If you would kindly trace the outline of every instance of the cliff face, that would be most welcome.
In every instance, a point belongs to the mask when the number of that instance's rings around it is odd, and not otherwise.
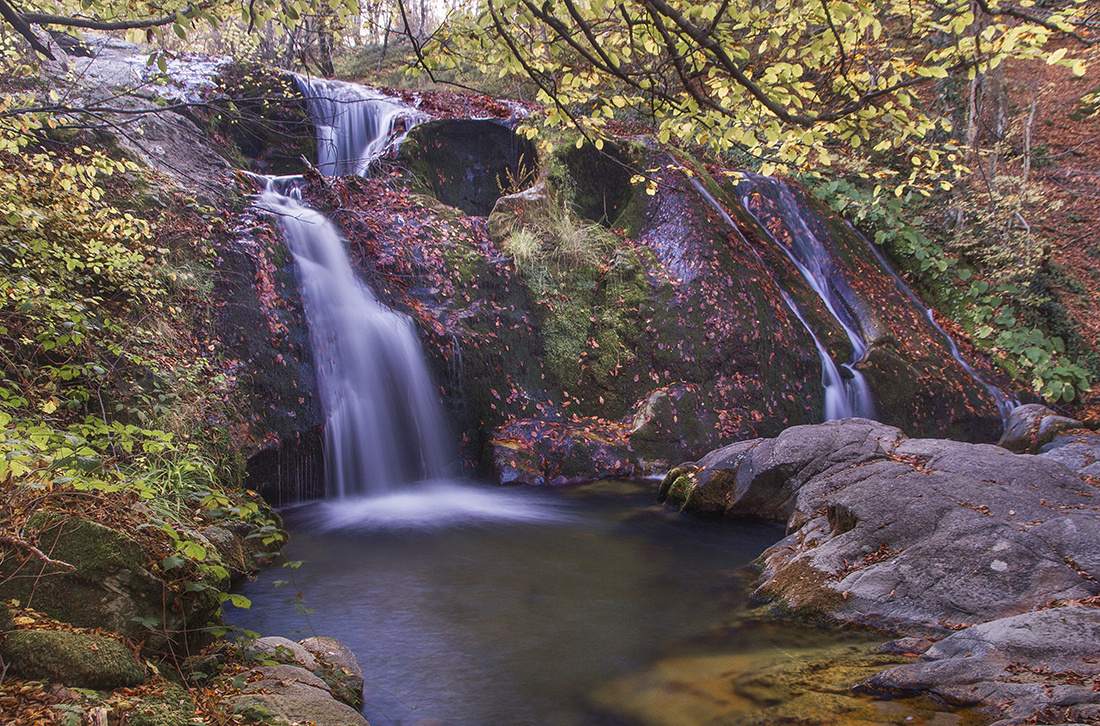
[[[503,121],[457,118],[416,125],[397,153],[385,157],[372,179],[308,177],[306,196],[341,227],[359,271],[383,301],[414,318],[467,465],[505,482],[569,481],[660,470],[730,442],[775,434],[787,427],[825,419],[824,354],[839,366],[835,386],[847,386],[855,375],[867,380],[874,417],[915,434],[986,440],[996,437],[1001,421],[994,396],[954,358],[948,342],[857,233],[819,207],[793,182],[750,178],[629,139],[600,151],[567,143],[545,159]],[[246,210],[231,234],[218,242],[217,336],[240,387],[243,415],[229,424],[248,463],[250,485],[281,504],[321,493],[323,414],[319,409],[293,263],[268,225]],[[283,138],[221,135],[222,117],[208,120],[215,137],[236,142],[234,158],[259,170],[302,149],[302,134],[310,131],[292,86],[278,87],[285,100],[264,113],[297,130]],[[792,241],[807,234],[821,241],[825,285],[839,297],[831,306],[805,278],[791,253]],[[220,88],[248,96],[256,84],[279,84],[236,69],[223,75]],[[652,180],[652,193],[630,179],[640,170]],[[476,111],[458,103],[455,115]]]
[[[415,128],[384,175],[371,179],[313,179],[309,196],[342,226],[362,275],[383,300],[414,317],[469,465],[492,469],[500,482],[554,482],[629,475],[661,469],[732,441],[775,434],[788,426],[823,420],[822,358],[814,338],[840,363],[854,356],[850,338],[782,249],[795,224],[811,230],[825,242],[831,285],[844,288],[846,303],[869,352],[852,367],[869,379],[878,417],[916,433],[986,440],[995,436],[1001,421],[993,396],[953,358],[947,342],[857,234],[813,205],[795,185],[771,181],[748,192],[734,172],[710,169],[628,142],[604,155],[571,150],[542,161],[543,174],[533,168],[533,151],[498,122],[440,121]],[[656,169],[657,191],[651,195],[614,169]],[[771,197],[779,184],[797,208],[780,208]]]

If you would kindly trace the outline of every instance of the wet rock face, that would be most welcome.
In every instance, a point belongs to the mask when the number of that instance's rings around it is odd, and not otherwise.
[[[973,441],[995,441],[1003,425],[993,394],[953,357],[949,341],[928,319],[926,309],[887,267],[865,239],[792,180],[753,177],[742,181],[722,180],[722,201],[756,245],[779,281],[800,306],[808,322],[838,363],[851,360],[852,346],[847,335],[805,281],[783,249],[794,250],[794,257],[811,269],[820,269],[834,302],[835,312],[847,321],[868,348],[864,357],[853,366],[866,378],[875,399],[875,418],[915,435]]]
[[[940,440],[908,439],[897,429],[862,419],[791,428],[776,438],[738,444],[708,455],[691,467],[674,471],[663,487],[667,500],[698,514],[761,516],[787,522],[789,536],[763,554],[764,575],[757,594],[795,612],[831,620],[907,632],[947,633],[949,629],[1028,612],[1051,601],[1087,598],[1097,594],[1100,563],[1093,544],[1100,535],[1098,488],[1088,479],[1049,457],[1017,456],[997,447]]]
[[[562,470],[574,467],[560,442],[584,440],[592,420],[616,429],[614,454],[591,456],[586,469],[568,477],[592,479],[621,474],[623,459],[642,471],[667,468],[734,441],[774,435],[790,426],[820,421],[824,415],[821,360],[811,335],[784,299],[784,288],[812,322],[822,306],[774,241],[788,221],[766,229],[704,168],[687,175],[665,155],[641,147],[615,152],[637,168],[657,169],[658,194],[634,186],[625,202],[618,183],[584,186],[587,196],[615,198],[615,228],[629,230],[598,263],[554,260],[553,286],[527,271],[508,254],[507,237],[546,202],[545,185],[500,199],[487,223],[430,199],[402,194],[373,181],[329,185],[320,193],[334,196],[334,209],[358,208],[372,220],[369,225],[348,214],[343,219],[353,254],[380,298],[413,316],[468,458],[512,483],[554,481]],[[835,242],[835,265],[844,266],[850,306],[859,310],[872,350],[862,367],[880,392],[879,413],[885,420],[927,431],[989,437],[1000,418],[985,389],[955,363],[943,338],[874,259],[864,240]],[[415,128],[404,150],[412,176],[424,180],[429,167],[439,183],[435,192],[448,205],[448,180],[488,178],[471,147],[469,122],[443,122]],[[852,353],[846,336],[835,322],[820,321],[817,334],[841,361]],[[735,215],[733,224],[692,186],[703,178]],[[516,432],[537,432],[539,421],[557,422],[572,433],[523,439]],[[489,180],[492,200],[501,192],[495,178]],[[502,126],[485,122],[495,133],[512,133]],[[869,291],[869,303],[854,293]]]
[[[497,122],[473,120],[442,120],[422,124],[414,128],[402,146],[401,153],[415,177],[438,199],[471,215],[488,216],[498,198],[508,193],[526,188],[534,181],[538,171],[538,160],[534,145],[527,139],[517,136],[511,129]]]
[[[251,223],[239,237],[218,241],[217,273],[214,294],[219,303],[212,332],[222,346],[224,373],[239,381],[243,420],[217,422],[226,427],[234,444],[246,459],[245,484],[277,507],[318,497],[324,490],[322,455],[322,413],[316,387],[311,344],[303,312],[294,263],[282,240],[260,224],[254,213],[249,213]]]

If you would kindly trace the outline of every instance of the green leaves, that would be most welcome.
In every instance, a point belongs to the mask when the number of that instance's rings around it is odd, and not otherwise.
[[[1017,305],[1013,303],[1023,292],[1019,287],[1006,284],[996,285],[985,279],[975,279],[975,270],[959,264],[929,232],[913,223],[905,212],[904,200],[886,195],[880,186],[870,190],[845,179],[830,179],[813,186],[814,195],[864,228],[874,230],[875,244],[888,245],[895,256],[916,260],[926,285],[959,296],[958,308],[964,323],[972,332],[972,341],[1017,377],[1022,378],[1036,393],[1053,402],[1072,401],[1080,394],[1091,390],[1091,372],[1069,359],[1064,340],[1024,323]]]

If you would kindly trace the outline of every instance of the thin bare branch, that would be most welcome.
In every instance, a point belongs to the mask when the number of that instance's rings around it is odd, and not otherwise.
[[[72,27],[106,31],[115,30],[142,29],[162,26],[177,22],[180,17],[184,17],[192,11],[193,7],[189,5],[181,10],[160,18],[141,20],[103,21],[87,18],[36,13],[24,13],[20,15],[25,22],[41,25]]]
[[[28,552],[37,559],[45,563],[61,567],[68,570],[74,570],[77,568],[69,563],[57,560],[51,558],[39,549],[24,540],[4,535],[0,535],[0,544],[7,545]]]

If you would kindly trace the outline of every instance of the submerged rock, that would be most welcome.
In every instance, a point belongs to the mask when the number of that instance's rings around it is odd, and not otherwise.
[[[784,723],[824,726],[869,726],[890,723],[929,723],[947,726],[961,723],[961,717],[946,712],[930,700],[909,700],[883,705],[881,701],[851,690],[851,685],[864,681],[883,668],[904,662],[902,657],[879,650],[869,634],[832,632],[763,619],[738,622],[729,628],[731,643],[721,634],[711,634],[706,654],[669,656],[640,671],[599,686],[588,697],[594,708],[643,726],[680,726],[687,724],[746,726],[767,726]]]

